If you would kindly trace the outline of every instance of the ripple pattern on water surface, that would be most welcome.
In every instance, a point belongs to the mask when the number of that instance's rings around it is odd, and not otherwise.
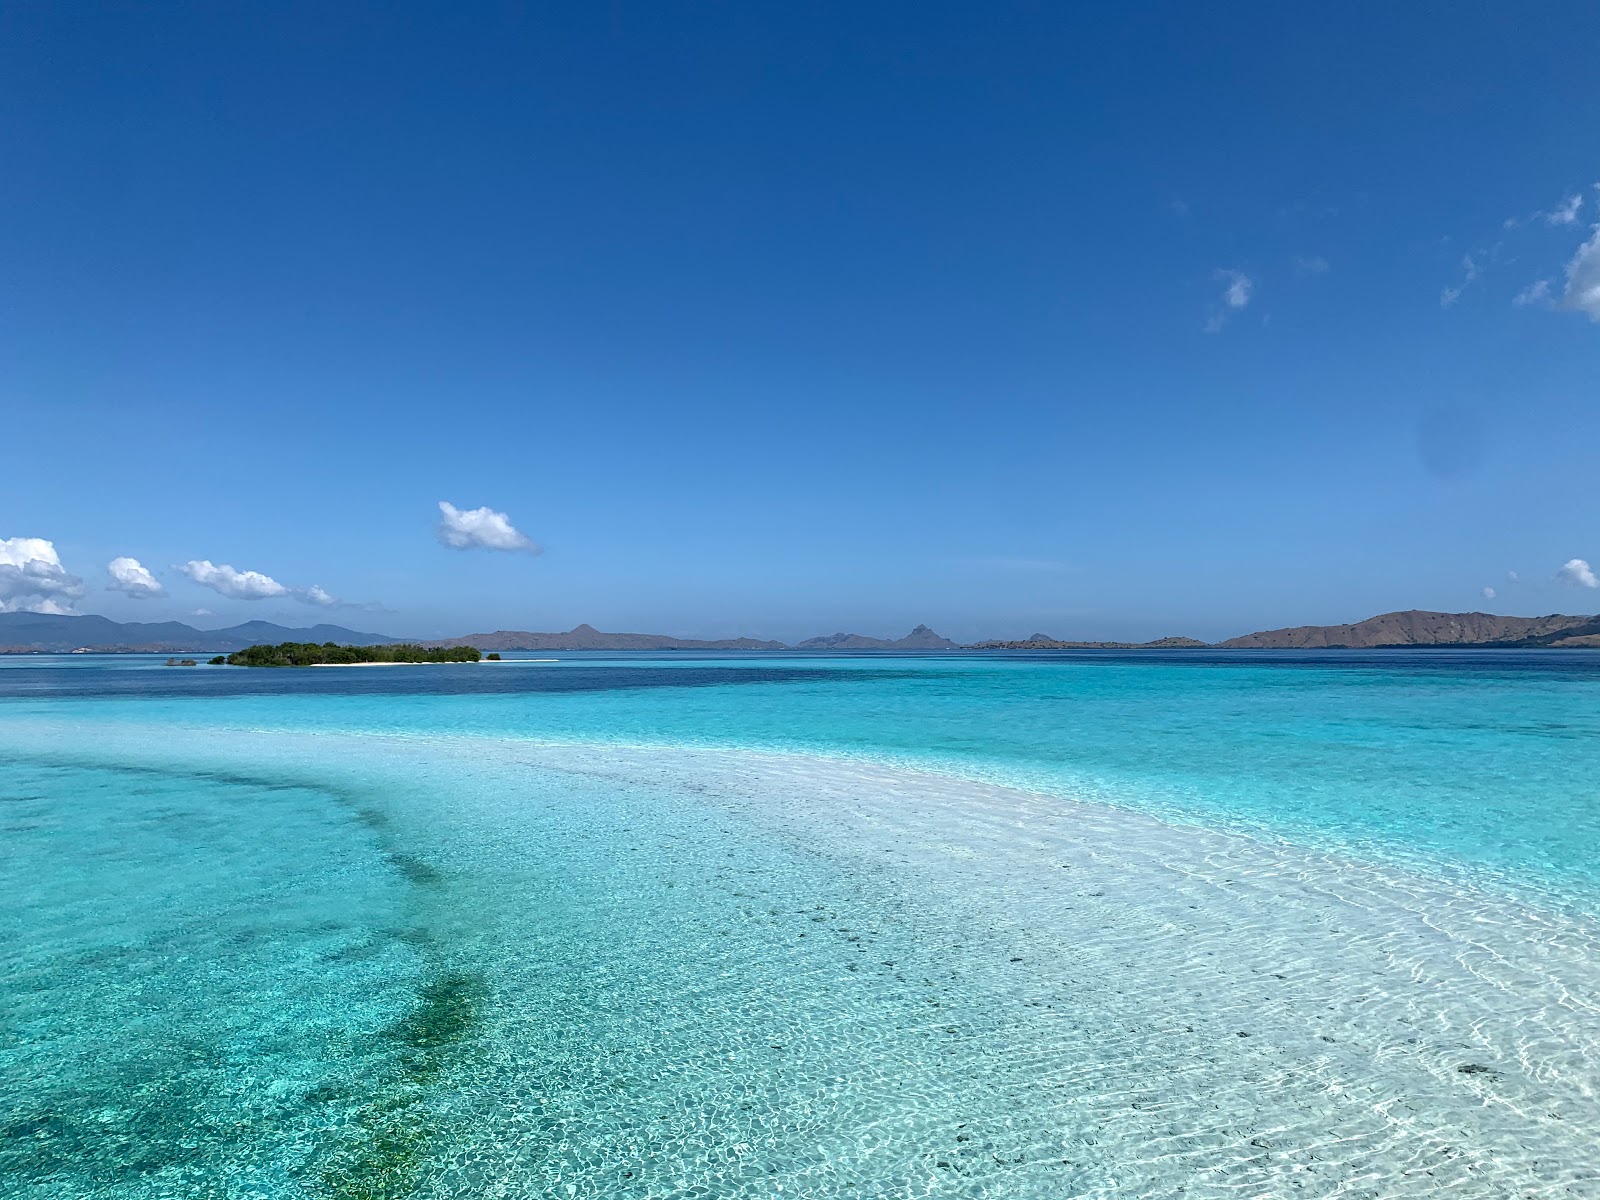
[[[1600,1196],[1591,1136],[1600,1123],[1600,941],[1593,919],[1499,890],[970,781],[808,756],[506,741],[249,733],[156,745],[106,727],[94,752],[119,762],[182,762],[194,770],[250,763],[252,773],[319,787],[327,815],[297,817],[312,860],[360,844],[351,879],[383,880],[349,918],[406,951],[368,1009],[359,978],[331,973],[322,981],[350,1008],[338,1099],[296,1089],[261,1127],[304,1131],[242,1186],[204,1168],[227,1160],[213,1143],[199,1147],[188,1193],[89,1187],[81,1195],[736,1197],[774,1196]],[[206,953],[258,987],[258,1018],[304,1028],[309,1014],[272,989],[300,941],[290,937],[259,959],[211,946]],[[322,1075],[251,1053],[209,1077],[243,1097],[271,1096],[280,1079]],[[214,1036],[208,1013],[182,1009],[194,1037]]]

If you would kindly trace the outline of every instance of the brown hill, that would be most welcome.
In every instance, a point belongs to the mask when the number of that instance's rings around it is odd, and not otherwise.
[[[1410,646],[1559,645],[1563,634],[1582,636],[1591,633],[1596,617],[1556,615],[1529,618],[1501,616],[1478,612],[1456,614],[1411,610],[1379,615],[1353,624],[1296,627],[1253,633],[1218,643],[1221,648],[1371,648]]]

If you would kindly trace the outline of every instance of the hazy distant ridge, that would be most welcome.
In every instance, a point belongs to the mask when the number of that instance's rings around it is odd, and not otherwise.
[[[468,635],[457,638],[427,641],[426,645],[439,647],[468,646],[485,651],[619,650],[638,651],[687,649],[722,650],[774,650],[787,648],[782,642],[743,638],[716,640],[683,639],[654,634],[601,632],[586,623],[566,632],[501,631]]]
[[[254,621],[207,632],[180,622],[118,622],[97,615],[62,615],[15,612],[0,614],[0,652],[68,652],[80,648],[114,651],[193,652],[230,652],[265,643],[302,642],[353,644],[392,643],[402,639],[325,624],[304,628],[287,627],[264,621]]]
[[[1217,643],[1221,648],[1384,648],[1412,646],[1552,646],[1600,644],[1600,617],[1553,615],[1529,618],[1502,616],[1478,612],[1456,614],[1414,610],[1381,614],[1353,624],[1295,627],[1254,633]]]
[[[905,650],[948,650],[960,648],[958,644],[938,634],[925,625],[920,624],[904,637],[894,640],[874,638],[857,634],[838,633],[806,639],[796,644],[795,650],[829,650],[882,649]]]
[[[734,651],[867,651],[936,652],[962,649],[1051,650],[1092,649],[1370,649],[1415,646],[1468,646],[1510,648],[1600,648],[1600,616],[1549,615],[1538,617],[1509,617],[1478,612],[1457,614],[1412,610],[1383,614],[1350,624],[1294,627],[1253,633],[1212,644],[1178,636],[1141,643],[1063,640],[1037,633],[1025,640],[994,640],[961,646],[922,624],[897,640],[843,632],[806,639],[791,647],[780,641],[744,637],[712,640],[679,638],[660,634],[602,632],[585,623],[565,632],[499,631],[446,639],[406,639],[356,631],[330,624],[296,629],[258,620],[207,632],[179,622],[119,623],[100,616],[66,616],[26,613],[0,613],[0,652],[61,652],[81,648],[105,651],[230,652],[258,644],[301,642],[371,645],[410,640],[432,647],[472,647],[482,651],[560,651],[601,650],[642,652],[667,650]]]

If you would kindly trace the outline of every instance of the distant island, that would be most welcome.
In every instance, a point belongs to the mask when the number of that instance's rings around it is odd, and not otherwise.
[[[275,645],[256,645],[226,656],[227,665],[250,667],[294,667],[338,665],[424,663],[460,663],[480,661],[481,652],[471,647],[432,648],[408,643],[360,646],[343,645],[331,642],[321,644],[286,642]]]
[[[839,633],[807,639],[795,644],[795,650],[852,650],[869,649],[892,650],[952,650],[961,648],[958,644],[938,634],[925,625],[920,624],[904,637],[892,640],[873,638],[858,634]]]
[[[1366,649],[1434,646],[1470,646],[1504,648],[1600,648],[1600,616],[1551,615],[1529,618],[1502,616],[1477,612],[1457,614],[1409,610],[1379,615],[1353,624],[1293,627],[1250,634],[1216,643],[1220,649]]]
[[[264,646],[354,647],[364,652],[418,653],[431,650],[522,651],[868,652],[937,653],[967,650],[988,651],[1254,649],[1376,649],[1414,647],[1547,648],[1600,648],[1600,616],[1550,614],[1538,618],[1409,610],[1383,614],[1350,624],[1293,627],[1256,632],[1214,643],[1174,635],[1147,642],[1076,640],[1036,633],[1025,639],[988,640],[961,645],[921,624],[903,637],[891,639],[844,632],[805,639],[795,644],[747,637],[707,640],[646,633],[602,632],[585,623],[563,633],[504,630],[445,639],[409,640],[325,625],[297,630],[261,621],[206,632],[181,623],[119,623],[100,616],[0,612],[0,654],[145,652],[176,654],[254,653]],[[364,661],[467,661],[471,659],[373,658]]]

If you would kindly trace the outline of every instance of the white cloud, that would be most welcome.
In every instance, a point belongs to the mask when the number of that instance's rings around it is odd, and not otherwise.
[[[1515,583],[1519,581],[1519,574],[1514,570],[1507,570],[1506,575],[1508,582]]]
[[[1564,564],[1556,573],[1555,579],[1559,582],[1589,588],[1600,588],[1600,581],[1588,562],[1579,558],[1573,558]]]
[[[254,571],[240,571],[227,564],[216,565],[207,560],[191,560],[176,569],[193,581],[231,599],[250,600],[289,598],[305,604],[323,607],[343,606],[343,602],[316,584],[306,588],[290,587],[265,574]]]
[[[1567,265],[1565,286],[1559,304],[1562,309],[1586,313],[1593,321],[1600,322],[1600,226],[1596,226],[1593,236],[1582,245]]]
[[[254,600],[280,597],[290,595],[290,589],[265,574],[253,571],[239,571],[227,564],[216,565],[208,560],[191,560],[177,569],[191,580],[232,599]]]
[[[1583,203],[1582,193],[1574,193],[1566,197],[1554,210],[1540,214],[1547,225],[1562,226],[1575,223]]]
[[[1319,256],[1296,256],[1293,261],[1294,269],[1299,273],[1305,275],[1319,275],[1327,272],[1330,268],[1330,264],[1326,258]]]
[[[1452,307],[1467,288],[1478,278],[1480,271],[1479,263],[1472,254],[1463,255],[1462,266],[1464,274],[1462,282],[1457,287],[1447,287],[1441,290],[1440,303],[1442,307]]]
[[[1496,589],[1490,586],[1485,586],[1481,591],[1482,597],[1487,600],[1494,600],[1497,595]]]
[[[1253,280],[1245,273],[1235,270],[1224,270],[1217,273],[1217,278],[1228,280],[1228,285],[1223,294],[1224,302],[1229,309],[1241,310],[1249,304],[1254,284]]]
[[[523,551],[533,554],[540,554],[543,549],[513,527],[506,513],[483,507],[471,510],[460,510],[445,500],[438,503],[442,516],[437,529],[437,538],[443,545],[458,549],[482,548],[505,551]]]
[[[85,593],[84,581],[65,570],[51,541],[42,538],[14,537],[0,540],[0,612],[30,612],[64,615],[74,612],[74,602]]]
[[[1549,279],[1537,281],[1524,289],[1513,298],[1513,304],[1520,307],[1538,304],[1548,304],[1551,299],[1551,284]]]
[[[1203,326],[1204,333],[1212,334],[1220,333],[1232,315],[1248,306],[1254,286],[1254,280],[1244,272],[1232,269],[1219,269],[1214,274],[1215,279],[1227,283],[1221,295],[1221,307],[1213,311]]]
[[[120,556],[110,561],[106,569],[111,579],[110,590],[120,591],[134,598],[147,598],[163,596],[165,590],[149,570],[133,557]]]

